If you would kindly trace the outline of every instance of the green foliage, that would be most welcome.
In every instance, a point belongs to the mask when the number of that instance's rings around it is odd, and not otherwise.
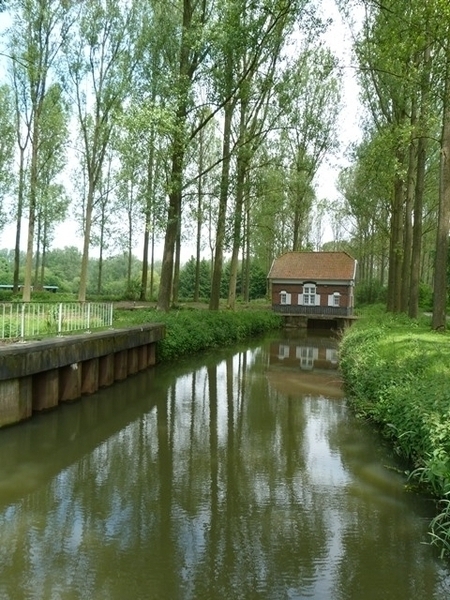
[[[439,498],[448,498],[450,491],[450,348],[448,336],[431,332],[426,321],[409,320],[406,316],[383,315],[378,311],[377,316],[366,316],[344,333],[340,348],[340,365],[351,404],[358,413],[373,420],[391,441],[398,452],[410,461],[413,467],[410,477],[416,480]],[[448,503],[443,503],[445,514],[438,517],[433,521],[432,540],[436,543],[439,539],[450,548],[450,524]]]
[[[190,300],[194,297],[195,275],[195,268],[196,262],[193,257],[180,269],[179,292],[179,297],[186,300]],[[265,297],[267,289],[267,273],[255,263],[251,263],[250,268],[249,299],[252,300]],[[199,297],[205,299],[210,298],[211,288],[211,263],[203,258],[200,263],[200,276]],[[230,262],[226,262],[222,271],[220,298],[225,299],[228,297],[228,291],[230,275]],[[238,269],[236,291],[237,296],[242,296],[242,270]]]
[[[133,256],[131,263],[131,280],[128,284],[128,253],[122,253],[104,259],[102,271],[102,284],[100,294],[97,293],[98,283],[99,260],[94,258],[89,261],[89,277],[88,295],[91,299],[94,295],[116,300],[126,299],[135,300],[139,298],[141,280],[142,262]],[[61,249],[55,249],[47,252],[44,285],[57,285],[61,293],[69,294],[70,301],[75,300],[70,294],[78,294],[81,259],[81,253],[76,247],[72,246]],[[12,285],[13,281],[14,259],[14,251],[0,250],[0,284]],[[158,286],[159,276],[155,269],[154,274],[154,288]],[[0,298],[10,298],[11,292],[0,292]],[[23,273],[22,270],[19,274],[19,283],[23,283]],[[25,257],[22,253],[20,261],[24,262]],[[36,299],[37,290],[33,295],[33,299]]]
[[[184,264],[180,271],[179,286],[179,298],[190,299],[194,297],[196,261],[192,256],[189,261]],[[199,287],[199,297],[204,298],[209,298],[211,290],[211,271],[210,262],[203,259],[200,262]]]
[[[355,303],[359,306],[368,304],[370,305],[378,303],[385,303],[387,296],[387,288],[378,281],[372,280],[373,281],[360,282],[355,289]]]
[[[251,300],[261,299],[267,297],[267,273],[263,269],[253,262],[252,262],[250,266],[249,298]]]
[[[139,298],[141,289],[141,281],[139,277],[133,277],[127,285],[124,296],[125,299],[132,300],[136,300]]]
[[[419,305],[423,311],[431,311],[433,307],[433,292],[432,287],[424,283],[420,283],[419,288]]]
[[[167,313],[155,310],[123,311],[117,311],[115,324],[126,325],[148,322],[164,323],[166,327],[166,336],[158,345],[158,359],[162,361],[171,360],[203,351],[226,346],[261,334],[267,331],[280,328],[282,323],[281,318],[270,310],[215,311],[188,309],[178,309]]]

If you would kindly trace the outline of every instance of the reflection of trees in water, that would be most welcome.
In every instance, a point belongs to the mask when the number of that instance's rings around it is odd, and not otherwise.
[[[392,548],[396,529],[372,523],[370,509],[360,507],[353,496],[346,497],[352,465],[341,465],[337,431],[345,419],[343,405],[285,397],[272,388],[262,373],[269,363],[266,351],[244,351],[219,361],[211,359],[205,367],[189,370],[177,379],[168,377],[147,388],[146,394],[154,396],[147,410],[107,437],[51,479],[3,511],[0,590],[0,597],[58,598],[144,598],[206,598],[284,598],[288,589],[297,596],[314,588],[315,581],[328,577],[328,591],[336,584],[336,598],[356,598],[361,575],[374,557],[365,556],[355,532],[370,522],[371,532],[367,539]],[[337,565],[331,581],[329,561],[334,560],[332,547],[338,545]],[[431,597],[432,574],[425,594],[416,597]],[[331,480],[335,483],[327,496],[322,489]],[[418,563],[410,548],[407,560]],[[387,556],[378,565],[386,569]],[[335,469],[335,479],[327,473]],[[413,581],[407,589],[417,589]]]

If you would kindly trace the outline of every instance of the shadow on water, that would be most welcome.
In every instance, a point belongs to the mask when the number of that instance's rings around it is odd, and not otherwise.
[[[192,600],[278,600],[312,598],[316,600],[436,600],[450,596],[448,566],[438,562],[431,547],[423,545],[432,508],[425,499],[407,493],[399,461],[368,425],[356,420],[345,405],[338,368],[337,338],[305,332],[301,335],[291,332],[247,345],[157,367],[75,403],[0,432],[0,598],[7,600],[25,599]]]

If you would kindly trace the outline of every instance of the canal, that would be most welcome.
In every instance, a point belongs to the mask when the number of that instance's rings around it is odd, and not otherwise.
[[[427,543],[427,529],[434,510],[431,502],[406,490],[402,465],[374,430],[353,416],[346,405],[337,370],[337,345],[333,338],[277,334],[249,345],[184,360],[175,365],[160,365],[77,402],[0,431],[0,600],[277,600],[298,599],[333,600],[439,600],[450,597],[450,569]]]

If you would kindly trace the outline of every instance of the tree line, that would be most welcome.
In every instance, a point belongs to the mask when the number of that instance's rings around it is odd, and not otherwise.
[[[127,252],[106,257],[102,264],[98,258],[91,258],[88,265],[87,292],[88,298],[119,300],[123,299],[140,300],[142,272],[143,267],[142,262],[134,255],[130,263]],[[73,246],[48,250],[45,270],[35,275],[33,286],[33,293],[44,292],[49,285],[59,293],[71,297],[77,293],[79,288],[79,277],[82,254],[78,248]],[[179,301],[207,302],[210,298],[212,277],[211,262],[205,259],[200,260],[200,274],[197,288],[195,274],[197,267],[197,261],[192,257],[180,268],[179,287]],[[244,287],[245,275],[240,264],[236,281],[236,292],[240,299],[246,302],[258,299],[267,299],[267,273],[253,262],[250,268],[249,287]],[[0,253],[0,285],[13,287],[14,273],[14,251],[3,249]],[[154,301],[158,298],[161,268],[161,261],[156,261],[150,279],[147,300]],[[231,263],[229,259],[224,262],[220,292],[220,299],[227,299],[231,268]],[[13,291],[5,291],[3,286],[0,292],[1,299],[11,299]],[[24,266],[19,270],[19,280],[23,282]],[[25,256],[22,251],[20,263],[25,265]]]

